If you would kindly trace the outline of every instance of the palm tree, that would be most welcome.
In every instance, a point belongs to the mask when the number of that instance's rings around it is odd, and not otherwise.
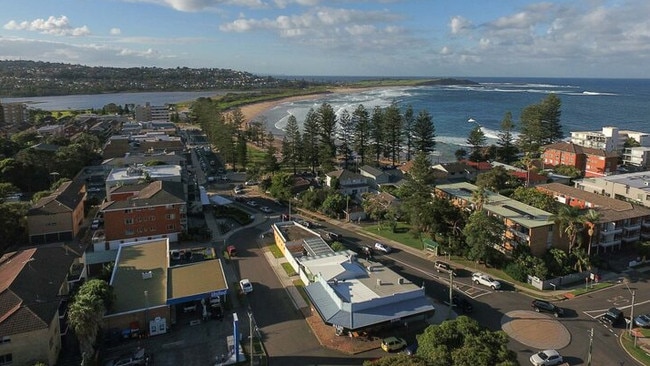
[[[472,192],[472,200],[475,205],[475,211],[480,211],[484,208],[482,207],[489,202],[488,193],[488,192],[485,187],[481,186],[477,186],[477,189]]]
[[[592,244],[593,237],[596,232],[597,226],[601,217],[600,212],[590,209],[581,217],[581,221],[584,226],[587,227],[587,232],[589,236],[589,244],[587,250],[587,255],[590,256]]]
[[[573,248],[576,243],[578,235],[583,228],[581,222],[581,213],[578,208],[566,205],[562,205],[555,217],[555,224],[558,225],[560,231],[559,233],[561,238],[566,233],[569,243],[568,253],[572,253]]]
[[[105,310],[104,302],[100,296],[90,293],[85,293],[76,295],[69,309],[69,323],[78,339],[85,364],[94,357],[95,352],[94,347],[95,342],[98,332],[101,327]]]

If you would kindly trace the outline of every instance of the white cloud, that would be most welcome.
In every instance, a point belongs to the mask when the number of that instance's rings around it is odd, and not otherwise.
[[[121,33],[121,29],[119,28],[111,28],[109,32],[111,36],[112,35],[120,35]]]
[[[69,19],[65,16],[61,16],[58,18],[51,16],[47,19],[43,19],[41,18],[30,21],[23,21],[19,22],[12,20],[4,25],[4,29],[11,30],[22,30],[33,31],[46,34],[61,36],[85,36],[91,33],[88,27],[85,26],[74,28],[69,24]]]
[[[472,26],[472,23],[468,20],[461,16],[454,16],[450,21],[449,25],[451,34],[455,34],[454,35],[466,33],[467,31],[471,30]]]
[[[225,6],[243,7],[257,9],[266,8],[269,6],[262,0],[161,0],[130,0],[136,2],[144,2],[159,5],[165,5],[182,12],[196,12],[205,10],[216,9]]]

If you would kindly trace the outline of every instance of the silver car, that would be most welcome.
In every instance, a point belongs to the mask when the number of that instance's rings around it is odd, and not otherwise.
[[[643,314],[634,318],[634,324],[639,327],[646,328],[650,327],[650,314]]]

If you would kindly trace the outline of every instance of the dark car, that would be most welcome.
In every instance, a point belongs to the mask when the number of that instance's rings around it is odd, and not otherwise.
[[[536,312],[545,312],[553,314],[556,317],[561,317],[564,313],[563,309],[547,301],[537,299],[532,301],[531,306]]]
[[[600,321],[604,323],[609,324],[613,326],[622,323],[624,320],[624,316],[622,311],[618,309],[613,307],[613,308],[608,309],[607,312],[600,317]]]
[[[464,314],[471,313],[473,310],[473,306],[470,301],[463,297],[456,295],[455,294],[452,298],[452,304],[457,308],[461,310],[461,312],[466,313]]]
[[[453,267],[452,267],[447,263],[440,261],[436,261],[435,260],[434,265],[435,270],[439,273],[443,272],[448,274],[450,273],[454,276],[456,276],[456,273]]]

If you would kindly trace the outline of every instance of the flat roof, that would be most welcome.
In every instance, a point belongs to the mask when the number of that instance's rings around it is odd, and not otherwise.
[[[525,227],[530,228],[547,226],[553,224],[553,214],[496,193],[486,190],[487,198],[487,203],[484,204],[484,209],[502,217],[517,223]],[[437,185],[436,188],[453,196],[472,202],[472,194],[478,187],[470,183],[463,182],[449,184]]]
[[[303,226],[298,224],[293,221],[277,222],[274,225],[279,231],[287,242],[299,241],[316,237],[320,237],[319,234]]]
[[[301,258],[300,262],[314,275],[319,274],[327,281],[341,299],[349,303],[363,302],[373,299],[392,295],[398,293],[416,290],[420,287],[408,281],[378,262],[371,262],[360,258],[352,251],[343,251],[329,255]],[[351,254],[355,260],[350,260]]]
[[[105,181],[109,182],[127,180],[136,180],[145,177],[146,172],[151,179],[159,179],[172,176],[175,177],[180,177],[182,169],[180,165],[158,165],[156,166],[142,166],[123,168],[114,168],[108,175]]]
[[[171,267],[169,270],[169,284],[168,297],[170,303],[179,302],[185,298],[195,297],[199,295],[205,295],[214,292],[227,290],[228,286],[220,259],[213,259],[211,260],[203,261],[181,266]]]
[[[169,253],[168,238],[124,244],[119,247],[114,270],[109,284],[113,286],[115,297],[111,314],[128,312],[166,305],[167,301],[167,294]]]

